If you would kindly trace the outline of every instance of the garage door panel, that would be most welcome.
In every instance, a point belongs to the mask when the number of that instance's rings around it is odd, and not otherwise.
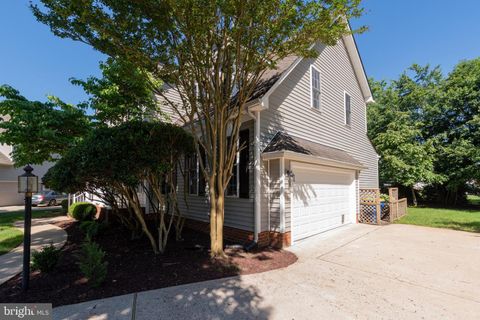
[[[354,179],[355,175],[354,171],[343,171],[333,172],[330,170],[323,170],[318,166],[312,169],[308,168],[294,168],[295,177],[295,181],[293,185],[292,210],[292,236],[295,241],[335,228],[345,223],[351,222],[352,209],[352,205],[355,198]]]

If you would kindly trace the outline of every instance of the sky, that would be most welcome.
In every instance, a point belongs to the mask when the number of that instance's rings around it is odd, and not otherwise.
[[[480,0],[364,0],[362,5],[365,9],[365,15],[361,18],[350,22],[354,28],[363,25],[368,26],[369,31],[356,36],[358,47],[368,76],[377,79],[396,79],[411,63],[441,65],[443,72],[449,72],[458,61],[480,57],[480,25],[479,20]],[[58,38],[51,33],[48,27],[36,21],[28,7],[29,2],[25,0],[0,0],[0,84],[8,84],[19,90],[28,99],[44,101],[47,95],[56,95],[66,102],[74,104],[86,100],[87,96],[81,88],[70,84],[69,78],[74,77],[83,79],[92,75],[99,76],[98,63],[106,57],[84,44],[67,39]]]

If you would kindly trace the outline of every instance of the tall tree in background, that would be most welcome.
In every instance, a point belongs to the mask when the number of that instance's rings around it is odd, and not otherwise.
[[[42,0],[43,7],[32,5],[33,13],[39,21],[48,25],[54,34],[86,43],[109,56],[117,57],[151,73],[156,78],[172,86],[181,98],[181,104],[172,101],[160,91],[165,101],[192,130],[198,155],[204,152],[206,161],[199,157],[201,170],[207,182],[210,205],[211,256],[223,256],[224,194],[232,173],[235,157],[241,146],[237,145],[241,114],[253,91],[260,83],[263,75],[267,70],[274,69],[278,61],[290,55],[314,57],[318,54],[312,47],[313,42],[320,41],[327,45],[334,45],[344,35],[350,32],[346,20],[358,16],[363,12],[359,7],[360,0],[266,0],[252,1],[230,0],[166,0],[162,1],[98,0],[87,1],[77,0]]]
[[[377,102],[369,106],[368,110],[369,132],[370,139],[381,156],[379,163],[380,180],[384,183],[391,183],[409,188],[412,194],[412,201],[416,206],[417,202],[414,186],[418,183],[424,183],[428,184],[440,181],[441,177],[434,172],[434,150],[433,143],[425,138],[423,131],[424,125],[422,117],[425,104],[421,102],[427,95],[423,93],[423,88],[414,80],[403,74],[399,81],[388,85],[384,82],[371,81],[372,90]]]
[[[440,88],[441,94],[436,112],[431,115],[432,127],[432,133],[437,147],[436,162],[436,170],[447,178],[445,183],[439,186],[441,190],[440,195],[446,204],[455,204],[460,201],[464,201],[466,185],[469,181],[480,181],[480,58],[467,61],[460,62],[448,76]]]
[[[15,89],[7,85],[1,85],[0,90],[0,95],[3,99],[0,103],[0,115],[2,115],[0,141],[1,143],[13,146],[12,156],[15,166],[22,166],[28,164],[41,164],[46,161],[55,161],[90,131],[90,120],[85,114],[84,110],[63,102],[58,98],[49,95],[47,102],[31,101],[24,97]]]

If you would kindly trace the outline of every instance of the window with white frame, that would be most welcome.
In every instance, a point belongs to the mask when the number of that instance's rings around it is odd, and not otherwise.
[[[239,131],[239,145],[242,149],[237,153],[232,172],[232,176],[226,188],[225,195],[229,197],[248,198],[250,197],[249,186],[250,188],[249,180],[250,164],[249,160],[250,156],[249,147],[249,129]],[[186,177],[188,185],[188,193],[191,195],[206,196],[206,182],[200,169],[200,168],[196,154],[185,158]],[[207,160],[204,153],[201,150],[202,158],[205,164]]]
[[[351,112],[352,114],[351,107],[351,96],[347,93],[345,91],[344,96],[344,101],[345,119],[345,124],[347,125],[351,125]]]
[[[312,64],[311,69],[311,103],[312,107],[318,110],[320,110],[320,105],[321,85],[320,72]]]

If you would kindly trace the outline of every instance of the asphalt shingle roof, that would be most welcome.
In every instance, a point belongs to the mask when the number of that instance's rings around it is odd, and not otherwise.
[[[283,151],[289,151],[307,155],[311,155],[316,157],[349,164],[356,166],[363,166],[359,161],[345,151],[335,148],[330,147],[301,138],[292,136],[284,132],[279,131],[272,139],[263,152],[264,153]]]

